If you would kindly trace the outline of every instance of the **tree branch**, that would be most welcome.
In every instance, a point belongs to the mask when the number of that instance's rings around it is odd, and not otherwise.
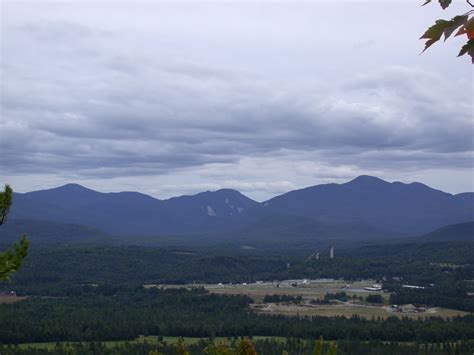
[[[474,7],[474,5],[471,1],[473,0],[466,0],[467,3],[472,7]]]

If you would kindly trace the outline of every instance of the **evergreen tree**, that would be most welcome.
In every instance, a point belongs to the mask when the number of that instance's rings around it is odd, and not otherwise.
[[[27,254],[29,242],[24,234],[21,238],[19,244],[15,243],[5,252],[0,252],[0,281],[8,280],[11,274],[18,270]],[[10,186],[6,184],[4,191],[0,193],[0,225],[3,225],[9,212],[13,199],[13,192]]]

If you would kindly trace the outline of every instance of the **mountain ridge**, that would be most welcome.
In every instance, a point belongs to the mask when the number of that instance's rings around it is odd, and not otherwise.
[[[261,229],[258,221],[263,219],[270,220],[275,216],[285,216],[290,218],[301,217],[298,223],[293,223],[301,234],[304,229],[306,237],[320,230],[328,230],[319,226],[356,226],[354,230],[378,231],[383,234],[420,235],[446,225],[474,220],[474,193],[468,192],[455,195],[434,189],[421,183],[388,182],[374,176],[362,175],[345,183],[339,184],[333,183],[317,185],[291,191],[262,202],[254,201],[235,189],[222,189],[174,197],[163,200],[141,193],[130,191],[102,193],[77,184],[68,184],[55,188],[24,193],[15,193],[11,216],[17,219],[39,220],[82,225],[99,229],[114,235],[148,235],[171,234],[179,235],[211,233],[215,234],[246,230],[254,225]],[[275,229],[278,224],[291,236],[291,229],[285,228],[279,223],[275,223]],[[270,233],[271,228],[264,227]]]

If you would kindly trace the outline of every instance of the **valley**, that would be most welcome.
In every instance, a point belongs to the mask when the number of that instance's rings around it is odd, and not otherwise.
[[[474,123],[473,118],[474,0],[304,0],[300,1],[40,0],[0,0],[0,355],[474,355]]]
[[[258,349],[296,348],[291,339],[298,339],[300,346],[315,347],[314,342],[320,335],[342,348],[355,341],[374,348],[373,340],[381,342],[378,346],[421,346],[421,342],[433,343],[436,348],[440,339],[459,349],[470,348],[474,318],[474,221],[464,219],[466,195],[462,199],[413,184],[388,183],[371,177],[360,177],[346,184],[316,186],[308,191],[300,190],[280,196],[289,200],[282,204],[277,199],[259,204],[230,189],[161,201],[136,193],[103,194],[75,185],[14,196],[19,202],[8,222],[0,231],[0,242],[14,241],[22,233],[27,233],[31,244],[23,265],[9,282],[0,284],[0,350],[7,353],[10,345],[21,344],[17,352],[27,354],[38,349],[55,353],[61,347],[82,348],[99,346],[102,353],[183,346],[196,347],[198,354],[218,340],[228,347],[237,346],[242,336],[252,336]],[[402,201],[404,189],[421,189],[428,200],[452,201],[451,224],[429,230],[412,228],[402,214],[411,200],[385,208],[378,199],[394,193]],[[182,213],[190,213],[190,224],[173,227],[172,208],[164,207],[167,215],[162,222],[159,207],[163,203],[173,205]],[[33,220],[21,199],[33,205],[47,201],[52,208]],[[127,218],[126,228],[109,228],[100,214],[107,214],[110,221]],[[362,199],[369,212],[378,209],[377,224],[364,218]],[[416,218],[428,220],[439,214],[420,209]],[[379,197],[362,198],[367,190],[378,190]],[[131,234],[126,229],[138,226],[151,229]],[[324,196],[333,201],[324,207],[317,196]],[[389,227],[395,220],[401,228]],[[336,208],[339,220],[332,219]],[[353,208],[346,205],[349,200],[354,202]],[[155,229],[156,222],[166,227]]]

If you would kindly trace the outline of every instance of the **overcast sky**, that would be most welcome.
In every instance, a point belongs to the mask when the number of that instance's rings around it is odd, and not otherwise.
[[[1,2],[1,58],[0,183],[10,183],[16,191],[29,191],[75,182],[100,191],[137,190],[161,198],[227,187],[236,188],[254,199],[263,200],[289,190],[327,182],[344,182],[364,173],[389,180],[418,181],[452,193],[474,190],[473,163],[473,75],[469,57],[455,58],[465,38],[457,38],[435,45],[420,57],[423,42],[417,39],[436,18],[449,17],[467,8],[462,1],[444,13],[436,3],[420,8],[421,1],[350,1],[278,2],[141,2]]]

